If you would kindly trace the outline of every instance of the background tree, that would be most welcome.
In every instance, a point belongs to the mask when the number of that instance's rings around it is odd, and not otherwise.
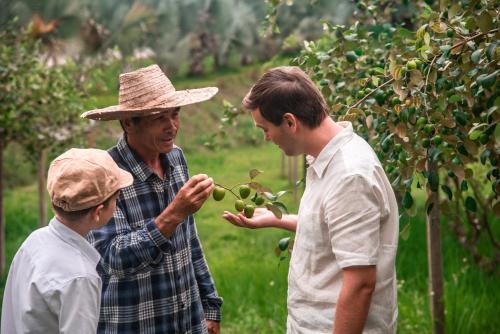
[[[444,333],[444,314],[440,218],[445,215],[466,249],[470,250],[477,263],[490,270],[496,270],[499,259],[499,245],[490,224],[497,219],[499,214],[498,124],[499,116],[498,79],[498,7],[495,1],[462,1],[452,2],[414,1],[358,1],[353,25],[346,27],[324,22],[325,31],[323,37],[313,42],[305,42],[302,54],[293,61],[308,71],[319,84],[332,109],[334,119],[352,121],[357,129],[374,147],[399,195],[403,218],[408,221],[402,230],[403,239],[409,233],[411,219],[416,213],[415,191],[418,187],[427,190],[425,206],[427,214],[428,237],[429,283],[434,333]],[[412,16],[397,20],[395,13],[400,6],[410,6],[415,9]],[[491,245],[481,249],[477,246],[481,238]]]
[[[0,46],[0,92],[0,104],[1,108],[0,117],[0,270],[3,274],[5,267],[5,227],[3,201],[3,153],[9,143],[22,137],[26,132],[33,114],[36,110],[37,101],[31,97],[37,95],[43,85],[40,74],[43,70],[38,59],[39,51],[39,46],[29,35],[26,31],[20,32],[14,27],[15,21],[6,26],[4,30],[0,32],[0,38],[2,42]]]

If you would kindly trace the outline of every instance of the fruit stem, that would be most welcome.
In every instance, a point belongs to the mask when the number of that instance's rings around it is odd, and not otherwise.
[[[220,184],[216,183],[214,183],[216,187],[217,186],[220,187],[228,191],[236,197],[236,198],[241,199],[240,196],[239,196],[232,191],[233,188],[234,190],[234,186],[232,189],[230,189]]]

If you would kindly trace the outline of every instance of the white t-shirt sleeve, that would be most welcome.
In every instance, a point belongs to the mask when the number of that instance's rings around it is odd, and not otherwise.
[[[101,281],[97,278],[90,278],[82,277],[71,280],[67,284],[60,288],[59,296],[54,296],[55,302],[59,304],[60,309],[59,318],[59,333],[75,333],[96,334],[100,310]]]
[[[380,238],[379,236],[381,211],[374,184],[369,181],[365,176],[356,174],[350,176],[341,183],[341,187],[337,189],[332,189],[330,194],[326,197],[325,208],[326,219],[331,242],[332,249],[341,268],[353,266],[376,265],[378,257]]]

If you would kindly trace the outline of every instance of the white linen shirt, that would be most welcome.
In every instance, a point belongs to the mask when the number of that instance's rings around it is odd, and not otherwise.
[[[287,334],[305,334],[332,333],[333,329],[336,305],[342,285],[342,269],[351,266],[376,265],[376,285],[363,333],[395,333],[397,316],[397,298],[395,268],[395,261],[398,239],[399,221],[397,203],[392,188],[376,155],[367,142],[353,132],[351,122],[338,122],[344,129],[329,142],[307,169],[306,188],[300,203],[297,228],[288,277],[288,309]]]
[[[34,231],[24,242],[16,254],[11,265],[4,293],[2,311],[1,334],[34,333],[42,333],[46,334],[57,333],[96,333],[100,306],[101,280],[96,271],[96,266],[100,259],[99,253],[81,236],[77,233],[53,218],[48,226]]]

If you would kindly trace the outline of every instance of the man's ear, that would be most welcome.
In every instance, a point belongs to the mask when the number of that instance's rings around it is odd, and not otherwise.
[[[289,128],[294,129],[297,127],[297,123],[298,121],[294,114],[289,113],[285,113],[283,116],[283,120],[285,123]]]
[[[120,120],[121,125],[124,131],[124,132],[129,133],[133,132],[134,124],[130,118],[126,118],[128,119],[124,119]]]

